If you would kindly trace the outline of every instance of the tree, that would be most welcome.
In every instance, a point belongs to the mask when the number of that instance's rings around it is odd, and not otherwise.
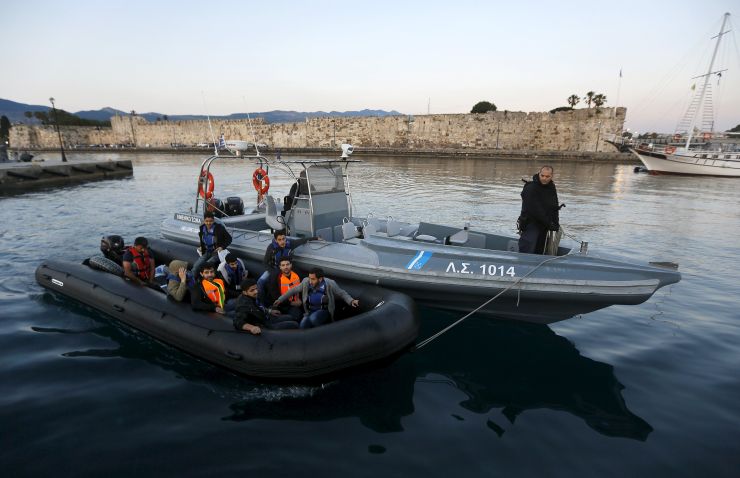
[[[4,115],[0,117],[0,143],[3,143],[9,139],[9,133],[11,126],[9,119]]]
[[[555,113],[563,111],[571,111],[573,107],[563,106],[562,107],[558,107],[553,109],[549,111],[551,113]]]
[[[592,100],[598,109],[599,108],[604,104],[606,103],[607,99],[606,95],[600,93],[593,96]]]
[[[738,124],[738,125],[731,129],[726,132],[740,132],[740,124]]]
[[[567,98],[567,101],[571,108],[572,110],[580,101],[580,97],[575,94],[573,94]]]
[[[49,117],[47,113],[43,111],[34,111],[33,114],[34,117],[41,122],[42,125],[46,125],[50,123]]]
[[[586,93],[586,102],[588,106],[588,108],[591,108],[591,105],[593,101],[594,95],[595,97],[595,92],[591,91],[590,91]]]
[[[24,114],[25,117],[30,120],[33,118],[33,113],[30,111],[25,111]]]
[[[490,102],[486,101],[477,102],[471,110],[471,113],[485,113],[489,111],[496,111],[497,109],[496,105]]]

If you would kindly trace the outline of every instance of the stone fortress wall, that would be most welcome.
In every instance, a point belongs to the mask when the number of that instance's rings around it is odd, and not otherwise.
[[[253,119],[251,128],[246,120],[212,120],[213,135],[217,138],[222,132],[227,140],[256,140],[273,148],[327,148],[349,143],[359,148],[432,149],[486,149],[593,152],[614,150],[603,140],[613,134],[622,134],[627,109],[620,108],[587,108],[554,113],[540,112],[529,113],[501,111],[482,114],[443,114],[408,116],[312,118],[304,122],[267,124],[261,118]],[[130,144],[142,148],[169,148],[173,143],[188,146],[214,141],[207,121],[160,121],[151,123],[141,117],[117,116],[111,118],[111,128],[87,127],[61,127],[65,146],[100,144]],[[11,129],[11,146],[15,149],[44,149],[58,147],[58,138],[53,126],[14,125]]]

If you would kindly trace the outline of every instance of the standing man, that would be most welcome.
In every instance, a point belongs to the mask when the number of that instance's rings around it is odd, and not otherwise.
[[[519,252],[543,254],[548,231],[558,231],[560,227],[559,222],[559,202],[555,185],[553,181],[553,168],[549,166],[542,166],[537,174],[533,175],[533,180],[525,184],[521,193],[522,201],[521,215],[518,220],[518,227],[521,235],[519,241]]]
[[[134,242],[134,245],[127,248],[122,257],[122,263],[124,271],[124,276],[134,282],[141,285],[148,285],[154,283],[155,262],[148,248],[148,240],[144,237],[137,237]]]
[[[335,311],[335,297],[338,297],[353,307],[359,307],[359,301],[353,298],[345,291],[339,287],[335,281],[325,277],[322,269],[314,268],[309,273],[308,277],[302,280],[300,284],[290,289],[279,297],[274,303],[275,307],[297,293],[301,293],[301,297],[305,314],[300,323],[300,329],[311,328],[326,324],[333,320]]]
[[[199,247],[200,257],[195,263],[193,267],[193,276],[198,277],[201,268],[206,261],[214,264],[218,262],[218,253],[229,246],[231,244],[232,238],[222,223],[216,223],[213,212],[208,211],[204,213],[203,223],[199,228],[199,238],[200,242]]]

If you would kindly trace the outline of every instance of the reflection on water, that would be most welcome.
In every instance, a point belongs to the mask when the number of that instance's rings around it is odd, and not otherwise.
[[[69,307],[106,325],[86,331],[114,341],[119,347],[73,350],[62,353],[64,357],[126,358],[146,361],[188,380],[205,383],[219,395],[226,388],[231,397],[237,396],[239,400],[229,405],[232,413],[223,419],[237,421],[256,419],[323,421],[356,416],[364,426],[377,432],[403,432],[402,418],[414,413],[413,396],[415,383],[443,382],[465,393],[468,399],[458,404],[462,408],[487,417],[487,426],[501,436],[527,410],[542,408],[570,413],[584,420],[589,427],[603,435],[645,440],[653,428],[627,408],[621,393],[624,387],[615,376],[613,366],[583,357],[572,343],[546,326],[492,321],[480,321],[468,327],[453,340],[442,338],[423,350],[402,357],[392,364],[349,375],[321,385],[277,385],[263,384],[235,376],[227,371],[212,367],[111,319],[102,318],[95,310],[67,299]],[[33,331],[45,333],[82,333],[64,329],[34,327]],[[427,323],[447,319],[444,314],[426,311]],[[500,409],[500,417],[490,416],[491,409]]]
[[[467,395],[468,399],[460,403],[463,408],[479,414],[488,414],[493,408],[499,408],[501,416],[512,425],[519,416],[528,410],[543,408],[568,412],[583,419],[592,429],[604,435],[631,438],[644,441],[653,429],[649,424],[628,410],[621,392],[625,388],[616,377],[612,366],[583,356],[570,341],[558,335],[547,326],[490,321],[481,321],[467,325],[465,336],[438,340],[428,347],[437,349],[432,353],[426,353],[426,348],[418,353],[416,369],[420,377],[444,376],[457,388]],[[498,419],[489,417],[499,434],[503,434],[505,427]]]

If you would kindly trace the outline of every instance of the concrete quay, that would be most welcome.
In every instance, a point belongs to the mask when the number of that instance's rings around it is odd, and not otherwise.
[[[104,161],[77,161],[63,162],[57,161],[35,162],[16,162],[0,163],[0,195],[6,195],[22,193],[32,189],[64,186],[84,182],[127,177],[133,175],[133,166],[131,160],[106,160]]]
[[[461,159],[466,158],[516,160],[602,162],[629,164],[641,164],[633,154],[619,152],[610,146],[611,151],[599,152],[577,151],[527,150],[479,149],[463,148],[459,149],[441,148],[388,148],[356,147],[352,157],[370,156],[379,157],[385,156],[417,158],[438,158]],[[78,153],[101,153],[114,152],[118,154],[139,154],[143,153],[166,154],[200,154],[205,157],[213,154],[213,149],[192,147],[172,148],[160,148],[130,147],[128,148],[77,148],[71,151]],[[338,158],[342,152],[339,148],[325,147],[294,147],[272,148],[260,148],[260,153],[273,158],[278,152],[285,156],[318,156],[328,159]],[[39,152],[51,152],[59,150],[52,148],[34,148],[26,151]],[[232,154],[227,151],[218,153],[226,157]],[[251,150],[248,155],[255,154]]]

